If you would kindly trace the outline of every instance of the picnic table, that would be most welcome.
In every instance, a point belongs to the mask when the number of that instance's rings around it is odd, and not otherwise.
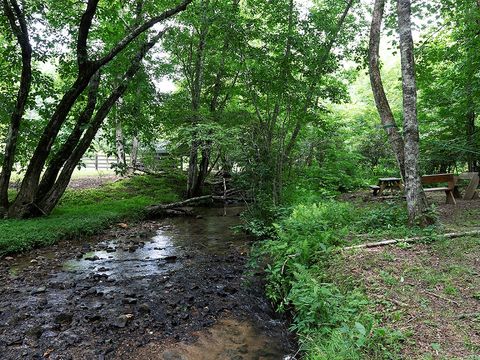
[[[458,180],[469,180],[469,183],[465,190],[463,198],[465,200],[472,200],[478,197],[478,193],[477,189],[479,185],[480,181],[479,173],[475,172],[469,172],[460,174],[455,178],[456,182],[454,194],[456,198],[461,198],[461,196],[458,185]]]
[[[471,200],[480,197],[477,189],[480,183],[480,178],[479,173],[473,172],[468,173],[463,173],[457,176],[453,174],[442,174],[424,175],[421,179],[423,185],[446,183],[446,185],[439,187],[428,187],[424,188],[424,192],[439,191],[445,191],[447,198],[447,203],[454,204],[456,203],[455,199]],[[396,189],[402,191],[405,189],[401,178],[389,177],[387,178],[379,178],[378,185],[370,185],[374,196],[382,196],[385,189]],[[459,180],[469,180],[468,186],[465,189],[463,197],[460,192]]]
[[[373,195],[376,196],[382,196],[385,189],[396,189],[402,191],[403,191],[404,187],[401,178],[390,177],[388,178],[379,178],[378,185],[374,185],[369,187],[373,190]]]

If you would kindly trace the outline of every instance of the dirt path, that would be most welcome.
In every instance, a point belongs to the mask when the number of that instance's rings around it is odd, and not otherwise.
[[[61,243],[51,248],[37,250],[15,258],[7,258],[0,261],[0,352],[3,359],[202,359],[199,354],[205,353],[208,359],[281,359],[292,351],[291,342],[284,323],[278,319],[263,297],[260,277],[246,278],[245,269],[250,244],[248,238],[233,233],[229,228],[237,223],[240,209],[230,208],[226,217],[222,217],[223,209],[202,209],[199,218],[180,218],[146,222],[131,227],[121,224],[103,234],[83,243]]]

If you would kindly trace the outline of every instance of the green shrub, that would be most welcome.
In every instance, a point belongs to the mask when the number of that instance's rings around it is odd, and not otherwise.
[[[278,307],[279,312],[288,311],[293,315],[292,330],[298,334],[302,350],[306,359],[373,359],[394,358],[393,333],[383,332],[375,326],[375,316],[369,312],[369,302],[364,293],[354,285],[349,283],[338,283],[335,276],[331,273],[331,265],[342,261],[342,255],[336,251],[359,218],[368,227],[379,215],[371,213],[361,219],[362,211],[356,210],[352,204],[333,201],[317,204],[301,205],[294,208],[290,215],[275,226],[276,234],[275,238],[263,242],[254,253],[256,257],[265,257],[269,260],[266,268],[267,280],[266,291],[268,296]],[[395,216],[385,216],[386,224]]]

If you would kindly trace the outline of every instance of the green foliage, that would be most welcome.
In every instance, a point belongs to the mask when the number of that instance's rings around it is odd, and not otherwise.
[[[332,201],[318,204],[296,206],[289,216],[276,225],[276,239],[264,241],[254,254],[259,257],[265,257],[269,260],[266,268],[267,278],[267,295],[278,307],[278,311],[291,311],[293,315],[292,329],[299,335],[301,346],[307,359],[379,359],[395,357],[395,345],[400,335],[377,327],[375,315],[369,312],[369,301],[360,289],[348,282],[339,283],[335,279],[331,266],[341,261],[341,255],[335,250],[343,243],[353,224],[357,224],[362,212],[356,210],[352,204]]]
[[[68,190],[57,208],[50,216],[36,219],[24,220],[0,220],[0,255],[28,250],[35,247],[51,245],[59,240],[91,235],[103,229],[114,222],[124,219],[141,219],[144,208],[151,204],[174,201],[178,199],[176,194],[178,183],[176,179],[158,178],[143,176],[139,176],[113,183],[97,189],[75,190]]]
[[[356,228],[358,232],[372,232],[384,229],[392,228],[392,229],[404,227],[408,222],[408,217],[405,205],[391,202],[379,206],[375,206],[365,210],[361,218],[356,223]]]

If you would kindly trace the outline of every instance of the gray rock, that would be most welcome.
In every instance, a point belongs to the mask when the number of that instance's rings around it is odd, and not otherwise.
[[[139,305],[138,310],[140,314],[147,314],[151,312],[150,306],[146,303],[143,303]]]
[[[162,357],[165,360],[185,360],[185,357],[179,353],[174,351],[168,350],[167,350],[163,352]]]
[[[127,327],[126,326],[131,319],[132,321],[133,315],[129,314],[125,314],[117,317],[112,323],[113,328],[114,327],[121,328]]]
[[[42,286],[40,287],[39,287],[33,290],[31,293],[33,295],[43,293],[47,292],[46,291],[46,287]]]
[[[60,324],[67,325],[71,323],[73,319],[73,314],[64,312],[66,313],[61,313],[56,316],[54,321],[55,323]]]

